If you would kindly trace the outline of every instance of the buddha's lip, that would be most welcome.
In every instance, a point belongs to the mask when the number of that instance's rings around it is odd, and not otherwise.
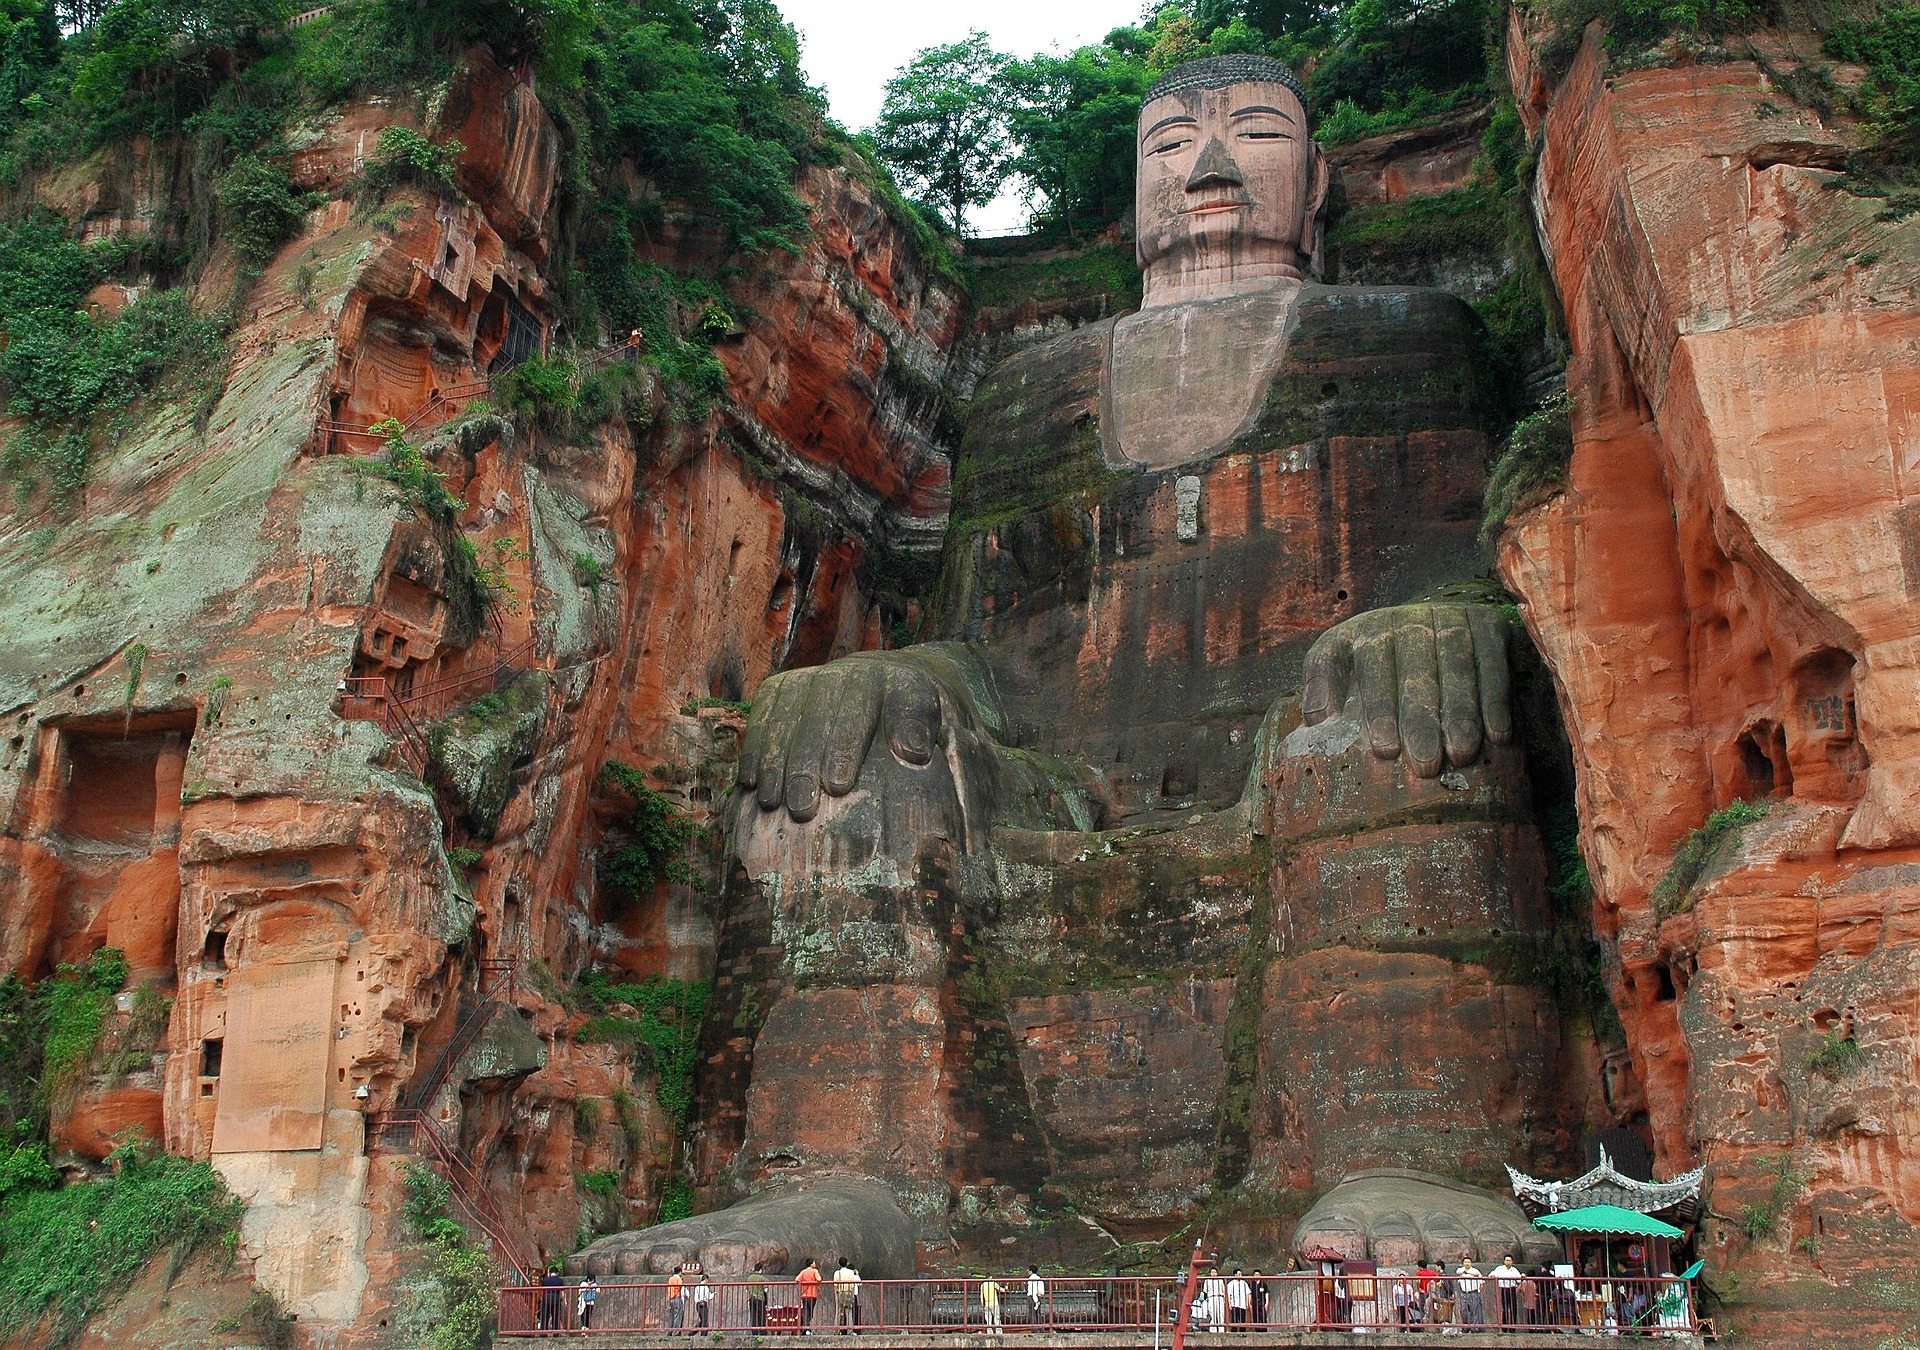
[[[1184,215],[1210,214],[1245,209],[1254,204],[1249,200],[1214,202],[1192,207],[1182,208],[1178,213]]]

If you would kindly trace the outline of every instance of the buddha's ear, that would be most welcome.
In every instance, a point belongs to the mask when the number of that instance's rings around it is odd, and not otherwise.
[[[1327,160],[1318,142],[1311,142],[1313,149],[1310,187],[1298,249],[1312,278],[1318,280],[1322,274],[1322,260],[1325,221],[1330,189],[1330,170]]]

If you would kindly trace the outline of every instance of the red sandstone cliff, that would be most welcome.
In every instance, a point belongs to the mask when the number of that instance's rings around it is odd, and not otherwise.
[[[1509,60],[1524,111],[1542,139],[1533,199],[1569,326],[1575,451],[1565,491],[1517,518],[1501,539],[1498,561],[1555,676],[1578,767],[1582,847],[1595,879],[1595,923],[1612,956],[1609,977],[1645,1092],[1661,1174],[1706,1164],[1710,1213],[1702,1241],[1710,1266],[1815,1302],[1808,1281],[1845,1283],[1866,1335],[1883,1273],[1912,1270],[1920,1221],[1920,1120],[1912,1087],[1920,971],[1913,864],[1920,831],[1916,761],[1914,465],[1920,446],[1920,260],[1904,227],[1837,181],[1848,132],[1791,103],[1777,76],[1818,52],[1817,37],[1768,34],[1754,40],[1755,59],[1612,71],[1596,29],[1557,88],[1533,71],[1516,27]],[[1768,806],[1691,894],[1656,907],[1652,894],[1686,834],[1736,798]]]

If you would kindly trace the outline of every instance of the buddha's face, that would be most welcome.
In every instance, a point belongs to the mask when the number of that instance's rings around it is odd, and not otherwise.
[[[1166,94],[1147,103],[1140,113],[1136,197],[1137,256],[1146,279],[1146,305],[1258,288],[1279,278],[1304,276],[1309,266],[1318,214],[1325,195],[1325,169],[1298,95],[1278,82],[1247,81],[1216,88]]]

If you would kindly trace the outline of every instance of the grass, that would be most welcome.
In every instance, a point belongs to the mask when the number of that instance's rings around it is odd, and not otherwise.
[[[1485,492],[1481,538],[1484,543],[1492,541],[1512,515],[1565,485],[1573,450],[1571,423],[1572,400],[1564,390],[1552,396],[1515,424],[1490,471]]]
[[[472,1242],[463,1227],[449,1215],[451,1188],[434,1171],[419,1163],[407,1163],[403,1177],[405,1193],[403,1212],[411,1231],[429,1247],[432,1259],[428,1279],[413,1291],[404,1320],[421,1338],[414,1342],[424,1350],[469,1350],[480,1343],[494,1312],[495,1269],[488,1251]]]
[[[1741,800],[1734,802],[1711,815],[1703,825],[1688,834],[1679,847],[1666,873],[1653,889],[1652,900],[1657,917],[1662,920],[1692,909],[1694,890],[1714,862],[1736,843],[1747,826],[1762,819],[1766,813],[1766,806]]]
[[[208,1164],[145,1151],[126,1143],[109,1156],[118,1171],[104,1180],[14,1194],[0,1209],[0,1325],[20,1329],[41,1325],[48,1345],[63,1345],[75,1337],[89,1317],[110,1304],[154,1256],[170,1251],[177,1265],[204,1247],[219,1245],[230,1258],[236,1242],[242,1205]]]
[[[1806,1063],[1809,1070],[1831,1080],[1837,1080],[1857,1068],[1862,1058],[1861,1048],[1852,1035],[1837,1029],[1826,1034]]]

